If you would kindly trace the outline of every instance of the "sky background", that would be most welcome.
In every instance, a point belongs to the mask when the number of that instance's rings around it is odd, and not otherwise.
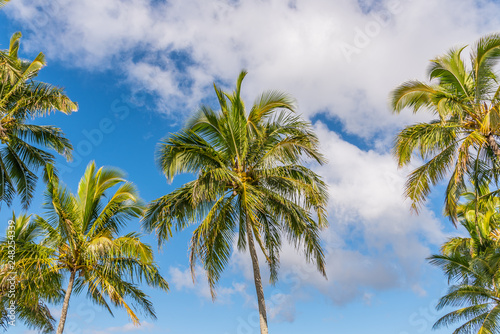
[[[79,103],[79,111],[69,116],[58,114],[35,121],[40,124],[53,124],[62,128],[75,147],[73,163],[57,160],[63,181],[74,191],[89,161],[121,168],[138,187],[143,198],[148,202],[169,192],[193,177],[185,174],[169,185],[154,164],[155,143],[180,127],[201,102],[216,107],[213,81],[230,91],[243,67],[249,71],[243,85],[243,95],[248,106],[260,92],[270,89],[282,90],[296,97],[301,115],[312,121],[329,164],[322,167],[311,165],[329,184],[329,227],[323,234],[328,280],[319,275],[292,246],[283,246],[279,284],[265,287],[271,334],[300,333],[362,333],[385,334],[448,333],[452,330],[431,331],[432,324],[445,312],[433,309],[447,285],[440,271],[425,261],[448,236],[459,233],[442,215],[443,190],[437,186],[419,215],[410,214],[409,203],[401,196],[408,169],[398,170],[391,154],[392,138],[403,126],[427,119],[430,115],[392,114],[388,106],[389,91],[408,79],[425,80],[429,60],[455,47],[474,43],[481,35],[499,31],[500,3],[493,1],[449,0],[334,0],[238,0],[149,0],[51,0],[12,0],[0,13],[0,48],[7,49],[10,36],[17,31],[23,32],[20,56],[32,60],[39,51],[46,55],[48,64],[37,79],[64,87],[68,96]],[[170,333],[245,334],[258,333],[258,316],[249,254],[234,253],[218,288],[218,298],[213,304],[201,268],[195,286],[190,279],[187,252],[191,229],[178,234],[157,253],[157,260],[171,287],[168,294],[146,288],[157,310],[158,320],[143,318],[142,327],[133,327],[123,309],[114,309],[114,317],[81,296],[72,296],[66,327],[66,333]],[[41,213],[43,186],[40,182],[30,213]],[[11,211],[2,205],[0,223],[6,225]],[[140,230],[139,220],[130,222],[127,230]],[[19,324],[11,333],[32,333]],[[157,243],[154,236],[144,237],[151,244]],[[61,307],[53,306],[55,316]],[[18,202],[12,208],[19,212]],[[269,277],[263,264],[264,277]]]

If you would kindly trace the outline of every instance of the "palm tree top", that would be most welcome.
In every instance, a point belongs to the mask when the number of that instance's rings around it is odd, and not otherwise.
[[[6,278],[12,279],[11,272],[16,270],[16,284],[17,288],[16,299],[16,315],[28,328],[39,330],[43,333],[54,333],[54,319],[50,312],[48,303],[56,303],[62,301],[64,294],[61,288],[61,275],[51,269],[52,262],[48,257],[52,253],[45,247],[38,244],[44,235],[44,230],[33,221],[31,215],[22,214],[16,216],[13,212],[12,219],[14,229],[6,229],[14,233],[7,232],[5,238],[0,239],[0,261],[1,265],[0,274],[0,302],[2,306],[0,314],[0,326],[7,330],[11,320],[5,310],[10,302],[9,295],[5,292],[10,290],[3,285],[8,284]],[[15,241],[15,263],[16,269],[12,270],[12,248],[8,247]]]
[[[500,308],[499,254],[498,250],[499,242],[499,210],[500,199],[492,193],[486,183],[482,185],[463,194],[463,200],[458,208],[458,215],[460,223],[464,226],[469,235],[465,237],[453,237],[442,245],[440,254],[431,256],[430,263],[441,268],[451,285],[447,293],[440,299],[436,308],[439,310],[450,306],[457,309],[442,316],[432,328],[438,328],[451,325],[458,322],[462,324],[452,333],[498,333],[498,316]]]
[[[431,61],[427,72],[430,83],[426,84],[417,80],[409,80],[398,87],[391,93],[391,103],[392,109],[396,114],[408,107],[416,112],[422,108],[425,108],[441,115],[448,115],[448,111],[442,114],[438,111],[445,111],[448,103],[457,102],[457,98],[472,105],[478,106],[498,99],[498,86],[495,82],[496,73],[495,68],[500,58],[500,33],[494,33],[481,38],[472,46],[469,58],[470,66],[462,59],[462,53],[469,45],[452,48],[445,54],[437,57]]]
[[[425,162],[411,173],[406,184],[405,196],[412,200],[412,208],[417,211],[425,201],[430,191],[431,185],[435,185],[451,173],[450,179],[447,186],[445,203],[447,215],[456,223],[456,212],[458,196],[465,191],[467,186],[466,176],[480,160],[481,166],[491,170],[495,168],[500,155],[500,148],[497,141],[500,134],[500,88],[496,66],[500,58],[500,34],[492,34],[479,39],[472,47],[469,58],[470,64],[462,59],[462,53],[465,47],[454,48],[445,54],[432,60],[428,71],[430,82],[414,80],[406,81],[391,92],[391,106],[394,113],[398,113],[407,108],[415,113],[424,110],[430,111],[436,118],[430,121],[407,126],[396,137],[393,152],[398,161],[399,167],[407,165],[415,158],[415,152]]]
[[[277,91],[269,91],[265,92],[257,98],[249,112],[240,96],[242,81],[248,72],[242,71],[238,78],[235,91],[231,94],[224,92],[214,84],[214,88],[221,108],[218,113],[207,106],[202,106],[198,112],[189,120],[183,130],[173,134],[162,140],[158,146],[156,160],[160,169],[164,172],[168,180],[172,181],[174,176],[181,173],[195,173],[212,168],[225,168],[237,173],[264,166],[268,168],[287,164],[303,162],[303,157],[309,157],[322,164],[327,161],[317,149],[319,142],[308,122],[302,120],[296,111],[295,100],[288,95]],[[211,154],[199,155],[196,151],[175,152],[176,159],[165,159],[162,154],[164,149],[175,150],[176,145],[190,145],[191,142],[209,150]],[[259,136],[264,136],[269,142],[258,141]],[[265,150],[274,144],[279,144],[271,150],[261,151],[256,149]],[[296,140],[296,144],[283,139]]]
[[[55,161],[53,154],[44,150],[46,148],[53,150],[71,160],[72,146],[61,130],[53,126],[27,124],[30,119],[44,116],[53,112],[58,111],[68,114],[77,110],[78,106],[65,95],[63,89],[44,82],[34,80],[45,63],[45,58],[42,52],[32,61],[24,60],[18,57],[21,33],[17,32],[11,37],[9,49],[0,51],[0,177],[0,201],[10,205],[16,195],[19,195],[24,209],[28,208],[32,198],[38,177],[37,173],[40,168],[44,169],[48,165],[53,165]]]
[[[28,219],[23,219],[15,229],[20,231],[18,238],[31,238],[29,242],[36,251],[31,254],[21,251],[17,255],[16,265],[24,269],[28,269],[40,262],[47,264],[42,276],[56,276],[60,292],[63,275],[69,275],[68,288],[64,294],[63,311],[57,333],[62,333],[67,313],[70,296],[74,293],[78,294],[85,290],[89,299],[112,313],[112,305],[124,308],[134,324],[139,324],[137,310],[141,310],[154,319],[157,315],[149,298],[140,288],[141,283],[167,291],[169,286],[160,274],[150,246],[142,242],[140,233],[134,232],[124,234],[120,233],[130,219],[142,217],[144,204],[140,198],[136,187],[125,179],[125,174],[116,168],[106,167],[97,168],[94,162],[90,162],[80,182],[76,194],[72,192],[60,183],[51,166],[47,168],[47,187],[43,206],[44,212],[43,216],[36,216],[30,224]],[[27,272],[39,273],[36,269]],[[27,280],[34,280],[28,274]],[[33,235],[38,239],[33,241]],[[50,318],[44,318],[50,323]],[[46,297],[41,297],[46,302]]]
[[[281,246],[280,232],[298,246],[304,246],[307,259],[317,261],[318,269],[324,274],[324,260],[319,241],[318,229],[327,226],[326,212],[327,194],[326,185],[317,174],[302,164],[311,159],[323,165],[326,161],[319,151],[319,142],[309,122],[303,120],[296,111],[295,102],[289,95],[276,91],[265,92],[257,98],[248,112],[240,95],[242,82],[248,72],[242,71],[237,79],[235,92],[229,93],[223,92],[218,86],[213,85],[221,110],[217,111],[203,105],[182,130],[170,135],[158,144],[155,160],[170,182],[179,173],[192,173],[196,175],[196,180],[189,182],[165,196],[155,201],[149,206],[144,219],[144,227],[149,231],[155,230],[161,244],[172,236],[172,228],[179,231],[191,224],[201,222],[193,237],[191,247],[191,265],[195,264],[198,257],[202,258],[208,271],[210,286],[214,286],[230,256],[233,237],[237,235],[239,250],[246,247],[246,219],[250,220],[255,238],[271,267],[271,281],[277,279],[278,251]],[[317,221],[313,220],[309,210],[316,212]],[[203,241],[206,237],[216,239]],[[218,231],[215,226],[223,230]]]
[[[21,32],[17,32],[12,35],[9,45],[9,49],[0,51],[0,63],[3,65],[0,74],[0,78],[2,78],[4,87],[0,99],[0,110],[12,117],[24,116],[28,115],[32,117],[45,115],[55,111],[59,111],[68,114],[78,110],[78,105],[72,101],[63,93],[63,89],[52,85],[33,80],[38,74],[42,67],[46,65],[45,55],[41,52],[32,61],[19,58],[18,52],[20,46]],[[27,92],[31,92],[30,97]]]
[[[160,245],[172,236],[172,229],[179,231],[192,224],[198,224],[193,233],[189,247],[191,271],[194,279],[195,266],[200,260],[205,270],[212,296],[215,299],[215,288],[225,267],[228,263],[235,245],[240,251],[248,249],[251,258],[258,301],[261,333],[267,334],[267,319],[264,295],[256,249],[260,248],[270,269],[270,282],[275,283],[278,277],[279,259],[283,238],[303,250],[307,261],[315,262],[318,270],[326,277],[324,256],[320,239],[320,229],[327,226],[326,207],[328,196],[327,187],[321,177],[305,166],[306,158],[321,164],[326,162],[319,150],[319,142],[309,122],[304,121],[296,111],[295,101],[286,94],[276,91],[265,92],[256,99],[250,110],[246,109],[241,96],[241,86],[247,72],[242,70],[236,82],[236,89],[231,93],[224,92],[214,84],[214,88],[220,108],[218,112],[207,106],[201,106],[199,110],[183,129],[161,141],[157,147],[156,158],[157,164],[170,182],[179,173],[193,173],[197,178],[149,204],[143,219],[143,226],[148,231],[155,231]]]

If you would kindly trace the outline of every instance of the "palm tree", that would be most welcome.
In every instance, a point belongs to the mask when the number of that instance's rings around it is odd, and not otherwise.
[[[97,168],[92,161],[88,166],[79,184],[77,193],[73,194],[61,185],[49,166],[47,175],[48,181],[44,207],[46,213],[44,218],[36,216],[33,223],[33,229],[37,229],[40,236],[39,242],[31,241],[38,252],[38,256],[22,253],[18,254],[20,261],[16,261],[18,271],[23,273],[40,263],[48,267],[49,271],[61,282],[64,274],[69,274],[69,282],[64,294],[61,317],[57,330],[58,334],[63,333],[65,322],[72,293],[79,293],[86,289],[89,297],[95,303],[104,307],[112,314],[109,302],[116,306],[125,308],[134,324],[138,324],[139,320],[135,312],[138,307],[154,318],[155,312],[152,304],[148,297],[136,283],[144,282],[150,286],[168,290],[168,286],[155,264],[151,247],[141,242],[139,234],[133,232],[120,236],[120,231],[129,219],[142,216],[144,207],[133,184],[125,180],[122,172],[112,168]]]
[[[470,183],[474,186],[460,196],[459,204],[457,208],[457,217],[459,222],[465,229],[468,233],[468,237],[456,237],[449,239],[442,247],[440,252],[444,255],[449,256],[456,253],[472,258],[484,256],[493,251],[500,241],[500,199],[498,190],[491,191],[490,186],[491,179],[483,178],[479,180],[471,180]]]
[[[459,307],[455,311],[449,312],[438,320],[433,327],[435,329],[451,325],[458,322],[463,323],[452,333],[457,334],[482,333],[497,333],[500,329],[500,283],[499,279],[500,267],[500,260],[498,250],[479,257],[471,257],[464,254],[454,253],[449,255],[433,256],[431,260],[433,264],[441,267],[451,281],[456,282],[449,289],[446,295],[441,297],[437,306],[438,310],[447,307]]]
[[[0,0],[0,8],[2,8],[6,3],[10,1],[11,0]]]
[[[55,331],[54,325],[55,321],[51,314],[47,303],[56,303],[62,301],[65,292],[61,289],[61,275],[48,266],[51,260],[47,255],[45,248],[36,243],[38,238],[43,237],[43,230],[31,220],[31,216],[21,215],[16,217],[14,213],[7,229],[6,238],[0,241],[0,303],[1,307],[0,326],[7,330],[14,317],[10,317],[11,302],[15,300],[15,312],[18,319],[22,321],[30,328],[39,330],[44,333],[51,333]],[[16,271],[16,266],[23,269]],[[16,288],[11,289],[12,285]]]
[[[500,218],[499,213],[500,201],[499,197],[483,197],[478,205],[476,196],[469,192],[463,196],[468,200],[458,208],[460,224],[469,232],[469,237],[456,237],[449,240],[442,246],[440,255],[434,255],[430,257],[431,264],[441,267],[450,282],[454,283],[450,288],[447,294],[440,299],[436,309],[441,309],[445,307],[460,307],[456,310],[448,313],[435,323],[434,328],[438,328],[458,322],[465,322],[452,333],[456,334],[469,333],[497,333],[500,329],[500,254],[499,250],[500,236]],[[483,188],[481,192],[486,195],[487,189]]]
[[[500,56],[500,34],[492,34],[479,39],[472,49],[470,57],[470,67],[467,67],[461,56],[465,47],[451,49],[448,53],[433,60],[428,72],[430,83],[418,81],[407,81],[395,89],[391,95],[392,110],[397,113],[406,108],[410,108],[415,113],[425,110],[431,112],[435,119],[425,123],[420,123],[406,127],[395,138],[394,153],[400,167],[410,164],[414,153],[418,153],[425,162],[410,174],[407,180],[405,194],[412,202],[413,209],[417,211],[429,194],[431,185],[435,185],[452,172],[446,190],[446,212],[455,224],[458,197],[467,187],[464,176],[468,169],[474,168],[474,162],[478,157],[490,167],[497,167],[500,157],[500,149],[497,142],[500,131],[500,88],[498,75],[494,70]]]
[[[195,265],[200,259],[205,270],[213,298],[215,298],[215,288],[223,270],[229,261],[236,236],[238,249],[242,251],[248,248],[252,262],[259,309],[261,333],[268,333],[266,308],[255,242],[263,253],[270,270],[270,283],[277,281],[280,248],[283,236],[298,247],[303,246],[307,260],[316,262],[318,270],[326,277],[324,256],[320,242],[320,229],[327,226],[326,214],[327,192],[325,184],[318,175],[303,165],[304,156],[323,165],[325,159],[318,151],[318,141],[309,123],[304,121],[296,114],[293,100],[285,94],[274,91],[262,93],[248,113],[241,98],[241,84],[247,72],[242,71],[237,81],[236,90],[230,95],[214,85],[221,111],[217,112],[204,105],[184,129],[163,140],[157,148],[157,163],[170,182],[179,173],[196,173],[197,178],[151,203],[146,210],[143,225],[147,231],[156,231],[160,245],[172,236],[172,229],[179,231],[194,223],[199,223],[192,236],[190,246],[190,261],[193,278]],[[317,220],[313,219],[311,211],[316,212]]]
[[[52,126],[26,124],[29,119],[44,116],[57,110],[67,114],[77,110],[77,105],[66,96],[62,89],[34,79],[45,64],[44,56],[41,52],[32,62],[18,58],[18,52],[21,33],[17,32],[13,35],[10,41],[9,49],[0,51],[0,195],[0,201],[10,205],[15,195],[19,194],[24,210],[28,207],[32,198],[37,179],[37,170],[48,165],[53,165],[55,159],[53,155],[42,148],[52,149],[70,159],[72,147],[60,129]]]

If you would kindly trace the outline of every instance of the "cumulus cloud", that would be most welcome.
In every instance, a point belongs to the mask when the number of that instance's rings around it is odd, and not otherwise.
[[[251,72],[245,90],[251,97],[264,89],[275,88],[286,91],[298,98],[302,112],[309,116],[322,112],[341,120],[346,130],[368,140],[408,121],[408,116],[391,117],[387,110],[387,95],[394,86],[410,78],[423,78],[428,59],[445,52],[452,45],[470,43],[479,36],[497,28],[500,18],[488,14],[499,10],[499,3],[482,1],[479,7],[476,2],[464,0],[431,1],[395,0],[370,1],[284,0],[257,1],[245,0],[192,1],[172,0],[165,2],[138,0],[92,0],[81,2],[58,0],[47,2],[40,0],[19,0],[6,6],[7,14],[20,21],[31,31],[27,36],[31,50],[45,50],[50,58],[63,60],[71,66],[81,66],[87,69],[113,68],[136,87],[140,87],[157,95],[160,107],[171,115],[182,109],[194,109],[203,98],[214,80],[232,84],[242,66]]]
[[[425,207],[418,216],[410,214],[409,203],[404,200],[402,193],[407,171],[398,170],[391,154],[372,151],[363,151],[353,145],[342,140],[336,133],[331,131],[323,124],[318,122],[315,127],[325,153],[329,160],[329,165],[316,168],[317,172],[325,178],[329,186],[330,197],[329,212],[330,227],[325,233],[329,281],[317,280],[315,284],[338,302],[342,303],[364,292],[365,288],[384,289],[396,286],[410,287],[421,294],[418,284],[421,267],[430,253],[429,246],[440,244],[445,238],[441,224],[432,211]]]

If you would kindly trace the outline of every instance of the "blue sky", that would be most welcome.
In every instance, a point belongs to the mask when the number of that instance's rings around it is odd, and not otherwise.
[[[445,0],[365,0],[361,1],[295,0],[287,1],[181,0],[163,1],[133,0],[91,0],[77,2],[66,0],[12,0],[0,14],[0,48],[6,48],[10,37],[16,31],[22,31],[21,56],[32,60],[40,50],[47,56],[48,66],[41,71],[39,79],[64,87],[71,98],[79,103],[79,111],[69,116],[56,114],[35,122],[60,126],[75,146],[75,162],[58,161],[64,182],[74,190],[89,161],[121,168],[138,187],[143,198],[149,201],[171,191],[191,177],[185,174],[169,185],[154,164],[155,145],[161,138],[178,129],[200,103],[214,104],[213,81],[230,90],[242,67],[249,71],[242,90],[248,106],[261,91],[277,88],[294,96],[304,117],[313,121],[329,164],[323,167],[311,166],[328,181],[330,192],[329,215],[330,227],[323,236],[327,259],[328,281],[316,273],[292,247],[283,247],[280,281],[276,286],[266,286],[271,333],[387,333],[404,334],[431,333],[432,324],[443,313],[433,310],[437,299],[446,288],[445,278],[425,261],[454,230],[449,222],[441,217],[442,191],[438,186],[419,216],[412,215],[402,196],[406,170],[398,170],[390,152],[393,136],[403,125],[427,119],[426,115],[391,115],[387,101],[391,89],[408,79],[424,79],[429,60],[454,46],[468,44],[499,27],[500,4],[493,1]],[[218,301],[211,302],[200,268],[197,282],[194,286],[189,277],[187,251],[190,229],[176,235],[156,256],[171,289],[169,294],[147,289],[157,310],[158,320],[144,319],[141,327],[133,327],[123,310],[115,309],[113,317],[81,296],[72,297],[66,329],[68,333],[172,333],[243,334],[258,333],[256,302],[248,254],[234,253],[221,281]],[[43,185],[39,185],[30,213],[40,213]],[[8,222],[9,210],[2,206],[0,221]],[[129,223],[129,230],[141,229],[138,220]],[[31,333],[20,325],[11,333]],[[149,243],[156,244],[154,236],[145,236]],[[54,315],[61,311],[54,306]]]

